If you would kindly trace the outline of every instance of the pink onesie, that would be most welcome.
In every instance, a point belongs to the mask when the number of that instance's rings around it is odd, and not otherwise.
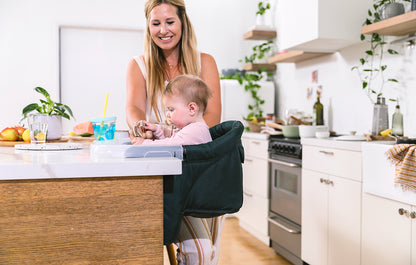
[[[148,139],[144,140],[142,144],[145,145],[193,145],[206,143],[212,141],[211,134],[210,136],[209,128],[205,122],[194,122],[196,123],[191,123],[180,130],[173,130],[157,125],[157,129],[154,133],[156,139],[155,141]]]

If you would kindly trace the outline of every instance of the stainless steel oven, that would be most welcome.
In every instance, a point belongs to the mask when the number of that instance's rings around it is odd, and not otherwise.
[[[269,144],[269,150],[270,203],[268,220],[269,224],[270,245],[274,250],[294,264],[302,264],[301,255],[301,160],[301,147],[300,140],[296,139],[277,137],[271,137]]]

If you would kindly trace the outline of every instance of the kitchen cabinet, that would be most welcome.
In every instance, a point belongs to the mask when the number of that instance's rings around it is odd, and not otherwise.
[[[416,221],[415,216],[416,207],[408,204],[366,193],[363,193],[362,221],[362,265],[369,265],[376,264],[380,265],[401,264],[416,265]]]
[[[330,139],[321,146],[307,145],[303,143],[302,184],[302,260],[311,265],[340,264],[360,264],[361,216],[361,192],[362,188],[361,165],[361,152],[324,147],[330,145]]]
[[[269,196],[268,163],[268,140],[265,135],[261,135],[258,133],[243,133],[242,141],[245,151],[245,160],[243,166],[243,182],[244,200],[243,205],[240,210],[236,215],[239,219],[240,226],[252,234],[267,245],[269,245],[268,229],[267,216],[268,218]]]
[[[298,1],[278,1],[277,8],[276,25],[278,25],[279,39],[279,47],[281,51],[288,50],[303,54],[283,54],[275,56],[269,60],[270,63],[291,62],[298,62],[337,51],[338,50],[359,42],[359,31],[367,14],[367,10],[372,6],[372,0],[358,0],[344,1],[322,0],[300,0]]]

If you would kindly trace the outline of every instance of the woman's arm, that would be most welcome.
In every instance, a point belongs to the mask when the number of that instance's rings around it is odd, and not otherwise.
[[[127,123],[130,129],[132,129],[136,121],[145,120],[146,118],[146,87],[145,80],[136,61],[133,59],[128,63],[126,82],[127,91],[126,92],[126,115]]]
[[[213,96],[209,99],[206,111],[205,110],[204,118],[208,126],[211,127],[219,123],[221,119],[221,91],[220,86],[219,75],[216,63],[214,58],[210,55],[205,53],[201,53],[201,79],[205,81],[210,88]]]

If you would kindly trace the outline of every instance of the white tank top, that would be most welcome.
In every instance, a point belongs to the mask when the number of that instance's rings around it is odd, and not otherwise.
[[[152,108],[149,98],[147,96],[147,88],[146,91],[146,120],[147,120],[153,123],[158,123],[167,124],[165,112],[162,106],[161,96],[159,93],[157,104],[157,108],[153,109]],[[132,57],[134,58],[140,69],[145,80],[145,82],[147,77],[146,74],[146,70],[144,62],[143,56],[136,56]],[[201,59],[199,61],[199,65],[201,68]],[[199,57],[201,58],[201,54],[199,51]],[[168,82],[166,79],[165,84],[165,86]]]
[[[147,89],[146,92],[146,120],[156,124],[159,123],[165,123],[166,121],[165,111],[163,109],[160,95],[158,96],[157,107],[158,108],[152,109],[152,107],[149,99],[147,96]],[[134,58],[140,69],[145,80],[146,80],[146,70],[143,58],[142,56],[136,56],[132,58]],[[159,118],[159,121],[156,115],[156,112]]]

